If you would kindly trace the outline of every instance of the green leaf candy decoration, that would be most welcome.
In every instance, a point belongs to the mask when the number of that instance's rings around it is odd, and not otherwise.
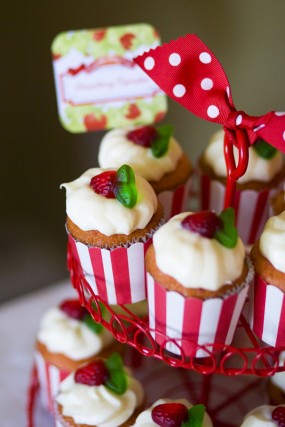
[[[125,206],[125,207],[130,208],[134,207],[137,201],[137,191],[135,183],[135,175],[132,168],[128,165],[122,165],[117,171],[114,189],[114,193],[117,200]]]
[[[215,233],[215,239],[219,241],[222,245],[228,248],[233,248],[237,245],[238,235],[237,230],[235,226],[235,216],[234,209],[230,207],[222,211],[220,215],[219,216],[221,219],[223,223],[223,227]]]
[[[202,427],[205,411],[205,406],[201,404],[197,404],[192,407],[188,410],[188,420],[184,422],[183,422],[181,427]]]
[[[262,139],[258,139],[254,145],[253,146],[253,147],[257,153],[261,158],[269,160],[269,159],[273,158],[277,151],[277,149],[272,146]]]
[[[125,373],[122,371],[111,371],[110,373],[110,377],[106,380],[105,385],[106,387],[115,393],[119,395],[124,394],[127,388],[127,382]]]
[[[126,391],[127,387],[127,380],[123,364],[121,357],[118,353],[114,353],[105,361],[105,365],[107,369],[110,377],[106,380],[105,385],[106,387],[115,393],[121,395]]]
[[[170,139],[173,133],[173,126],[169,125],[163,125],[159,127],[157,127],[157,129],[158,137],[154,140],[151,146],[152,153],[154,157],[158,158],[161,157],[167,152],[169,144]]]
[[[102,324],[98,323],[95,322],[90,314],[89,313],[84,316],[83,321],[91,330],[97,334],[101,334],[103,332],[104,328]]]
[[[105,362],[105,364],[108,370],[113,370],[124,369],[123,364],[121,356],[116,352],[115,352],[111,354]]]

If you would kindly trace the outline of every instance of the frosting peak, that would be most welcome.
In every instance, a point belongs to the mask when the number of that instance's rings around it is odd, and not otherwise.
[[[275,268],[285,274],[285,261],[284,263],[285,255],[285,210],[280,215],[271,217],[266,221],[265,227],[261,235],[259,248],[263,256],[267,258],[274,267]]]
[[[150,181],[158,181],[167,173],[174,171],[178,162],[182,155],[182,150],[180,146],[173,137],[170,138],[168,150],[164,155],[158,158],[153,156],[151,149],[143,147],[134,143],[127,138],[127,133],[136,128],[121,129],[110,130],[103,138],[100,145],[98,159],[100,167],[105,168],[109,167],[116,168],[125,163],[129,164],[134,169],[135,173]]]
[[[131,417],[136,408],[142,404],[144,394],[141,384],[129,374],[127,375],[128,387],[125,393],[118,395],[107,389],[104,385],[96,386],[92,386],[76,383],[74,380],[74,372],[60,384],[60,392],[56,399],[57,403],[61,404],[63,415],[72,417],[75,423],[93,426],[104,427],[118,427]]]
[[[95,192],[90,185],[91,178],[105,171],[100,168],[93,168],[88,170],[76,180],[69,183],[65,183],[60,186],[66,188],[66,210],[69,217],[82,231],[96,230],[108,236],[115,234],[124,234],[128,235],[137,229],[143,229],[151,219],[157,208],[157,198],[150,184],[143,178],[136,176],[137,202],[133,208],[128,208],[123,205],[116,199],[109,199]]]
[[[275,427],[277,426],[276,422],[272,419],[272,414],[273,410],[277,407],[274,406],[268,405],[262,405],[258,407],[249,412],[245,417],[243,422],[240,427]],[[285,405],[280,405],[278,406],[285,407]]]
[[[42,319],[37,337],[39,341],[45,345],[50,352],[63,354],[71,359],[76,361],[79,360],[86,359],[99,353],[99,352],[113,341],[113,337],[111,333],[105,329],[99,334],[97,334],[93,331],[82,321],[70,318],[70,317],[57,307],[53,307],[45,313]]]
[[[157,265],[164,274],[171,276],[187,288],[200,288],[215,291],[224,285],[238,278],[242,271],[245,255],[245,250],[242,242],[239,238],[236,245],[233,249],[227,248],[219,243],[216,239],[211,239],[201,236],[197,233],[186,230],[182,227],[181,223],[191,212],[186,212],[175,216],[160,228],[153,236],[153,243]]]
[[[158,425],[152,419],[152,414],[151,416],[152,409],[158,405],[168,403],[180,403],[186,406],[187,409],[190,409],[193,405],[189,403],[186,399],[178,399],[174,400],[166,398],[162,398],[157,401],[149,408],[144,411],[137,417],[136,421],[133,425],[133,427],[155,427]],[[213,426],[209,416],[207,413],[205,413],[203,422],[202,427],[211,427]]]

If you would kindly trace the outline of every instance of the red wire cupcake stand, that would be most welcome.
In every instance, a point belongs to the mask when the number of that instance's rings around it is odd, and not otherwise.
[[[217,373],[232,376],[253,374],[260,377],[267,377],[284,370],[284,365],[279,365],[279,354],[285,350],[285,346],[276,348],[264,345],[252,332],[243,313],[240,318],[232,345],[213,343],[206,345],[193,344],[193,355],[198,350],[206,351],[207,357],[199,358],[186,356],[179,343],[150,328],[147,317],[139,318],[126,306],[120,305],[120,313],[109,305],[101,298],[95,294],[87,281],[81,268],[73,257],[68,247],[68,268],[70,272],[71,281],[79,296],[80,301],[88,310],[96,322],[101,324],[110,331],[119,342],[126,344],[138,350],[143,356],[152,357],[161,360],[172,367],[189,369],[202,374],[210,374]],[[166,350],[169,343],[177,349],[178,356]],[[157,344],[153,337],[154,332],[162,337],[161,344]]]

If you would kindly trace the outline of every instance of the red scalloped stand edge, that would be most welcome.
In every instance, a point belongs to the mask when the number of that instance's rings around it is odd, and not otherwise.
[[[73,257],[68,246],[68,268],[70,272],[71,281],[79,296],[80,301],[88,310],[96,322],[100,323],[112,333],[118,341],[137,349],[142,355],[156,358],[163,361],[170,366],[180,368],[190,369],[202,374],[211,374],[215,373],[232,376],[253,374],[260,377],[267,377],[284,370],[284,366],[279,366],[279,353],[285,350],[285,347],[276,348],[269,346],[263,346],[251,330],[243,314],[240,317],[237,330],[242,331],[249,345],[248,347],[236,347],[232,345],[212,344],[201,346],[193,343],[192,347],[195,354],[200,349],[205,351],[210,356],[201,358],[185,356],[179,345],[175,340],[162,335],[162,344],[158,345],[151,334],[157,331],[149,330],[147,318],[140,319],[124,306],[120,305],[123,314],[118,314],[103,300],[93,292],[83,273],[82,269]],[[167,343],[173,344],[182,355],[178,356],[166,350]],[[102,305],[104,309],[102,314]]]

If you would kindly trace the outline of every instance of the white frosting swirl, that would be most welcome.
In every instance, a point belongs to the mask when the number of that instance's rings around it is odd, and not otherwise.
[[[272,420],[272,413],[275,408],[275,406],[267,405],[262,405],[258,407],[249,412],[245,417],[243,423],[242,421],[241,427],[276,427],[276,423]],[[284,408],[285,405],[277,405],[279,406],[283,406]]]
[[[168,150],[164,155],[158,158],[154,157],[150,148],[143,147],[127,139],[127,133],[135,128],[130,128],[126,129],[117,129],[109,131],[103,138],[100,145],[98,159],[100,167],[106,168],[109,167],[117,168],[126,163],[130,165],[136,173],[149,181],[158,181],[167,173],[174,171],[178,162],[182,155],[182,150],[180,146],[173,137],[170,140]]]
[[[124,234],[128,235],[137,229],[143,229],[151,219],[157,208],[157,198],[150,184],[143,178],[136,176],[136,186],[138,195],[136,205],[131,209],[126,207],[116,199],[109,199],[95,192],[89,184],[92,177],[105,171],[99,168],[94,168],[88,170],[76,180],[69,183],[65,183],[60,186],[66,188],[66,211],[69,218],[81,229],[85,231],[96,230],[108,236],[115,234]]]
[[[99,427],[117,427],[124,423],[134,412],[136,408],[143,403],[144,393],[141,384],[135,379],[127,374],[128,387],[125,393],[118,395],[107,389],[104,385],[98,386],[92,386],[76,383],[74,380],[74,372],[60,384],[60,390],[56,400],[63,408],[63,415],[72,417],[76,424],[84,424]]]
[[[114,340],[112,334],[104,328],[101,334],[97,334],[93,331],[82,321],[70,317],[57,307],[54,307],[46,312],[42,319],[37,337],[39,341],[45,345],[50,352],[63,354],[71,359],[75,361],[88,358],[98,354],[101,350],[107,346]]]
[[[265,258],[267,258],[274,267],[275,268],[285,274],[285,210],[280,215],[271,217],[267,221],[263,231],[260,238],[260,242],[259,247],[260,251]]]
[[[271,159],[264,159],[258,155],[255,149],[249,147],[249,161],[247,170],[243,176],[239,178],[238,183],[245,183],[251,181],[270,182],[283,167],[283,156],[278,150]],[[211,167],[216,175],[220,177],[227,177],[226,165],[224,155],[224,147],[223,143],[224,139],[224,130],[220,130],[212,136],[208,145],[204,153],[205,162]],[[236,147],[234,147],[234,154],[236,162],[238,161],[238,151]]]
[[[172,218],[157,231],[153,237],[153,242],[157,265],[162,272],[173,277],[186,288],[201,288],[213,291],[217,290],[226,283],[229,283],[240,276],[243,268],[243,264],[245,256],[245,250],[242,242],[239,238],[237,244],[233,249],[226,248],[215,239],[210,239],[188,230],[182,227],[182,220],[192,212],[186,212],[177,215]]]
[[[179,403],[183,404],[188,408],[186,409],[190,409],[193,405],[189,403],[186,399],[177,399],[175,400],[166,398],[162,398],[157,401],[149,408],[142,412],[137,418],[135,424],[133,424],[133,427],[157,427],[157,425],[152,419],[151,413],[153,408],[158,405],[166,403]],[[205,411],[202,427],[212,427],[213,425],[209,416]]]

